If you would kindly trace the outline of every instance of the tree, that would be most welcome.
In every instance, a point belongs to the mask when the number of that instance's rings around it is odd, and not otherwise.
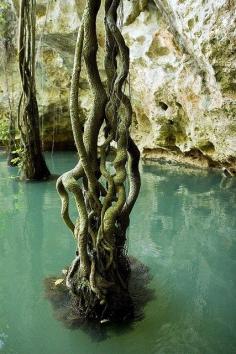
[[[132,109],[129,97],[125,93],[124,87],[129,73],[129,50],[117,25],[117,11],[121,0],[105,0],[105,21],[106,41],[105,68],[107,80],[105,89],[100,76],[96,59],[98,47],[96,29],[96,17],[101,4],[101,0],[87,0],[78,34],[75,53],[70,95],[70,115],[74,138],[79,157],[77,165],[71,170],[63,174],[57,181],[57,189],[61,198],[62,205],[61,214],[66,224],[73,234],[77,245],[76,255],[67,273],[66,282],[75,309],[80,319],[99,320],[106,318],[112,320],[121,320],[132,314],[132,302],[128,290],[128,281],[130,269],[129,262],[126,252],[126,232],[129,225],[129,216],[138,196],[140,188],[139,160],[140,156],[139,150],[130,136],[129,129],[132,118]],[[85,65],[92,96],[92,106],[84,127],[79,116],[78,90],[81,68],[83,60]],[[78,213],[78,217],[74,224],[69,213],[69,204],[71,194],[74,198]],[[98,137],[103,130],[104,143],[98,148]],[[125,183],[128,178],[128,193],[126,192]],[[110,164],[108,161],[110,154],[112,156]]]
[[[36,5],[35,0],[21,0],[20,6],[19,23],[19,67],[23,91],[20,99],[18,111],[18,127],[20,132],[22,145],[23,149],[21,165],[22,165],[22,174],[24,178],[31,180],[38,180],[47,179],[50,175],[50,173],[45,162],[42,151],[42,147],[40,137],[38,106],[36,96],[35,73],[35,33]]]
[[[13,97],[11,88],[9,84],[7,63],[11,60],[11,57],[14,51],[13,41],[15,29],[14,30],[15,18],[12,9],[11,4],[3,0],[1,4],[0,15],[0,49],[2,53],[1,58],[1,63],[5,78],[5,88],[7,96],[8,106],[8,127],[6,133],[6,126],[4,121],[1,122],[2,128],[1,136],[7,140],[7,154],[8,152],[7,162],[9,166],[15,166],[14,159],[18,156],[15,152],[16,148],[15,138],[16,122],[15,115],[13,111]]]

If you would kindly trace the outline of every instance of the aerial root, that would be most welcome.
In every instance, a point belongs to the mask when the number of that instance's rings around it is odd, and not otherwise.
[[[72,128],[79,157],[79,161],[75,168],[63,174],[57,181],[57,190],[61,199],[61,212],[64,222],[73,233],[76,243],[78,254],[72,262],[66,276],[66,286],[73,298],[74,303],[79,313],[88,318],[101,318],[105,316],[112,318],[128,311],[126,306],[132,306],[128,290],[128,264],[125,260],[126,229],[129,222],[129,215],[139,191],[138,160],[138,155],[129,136],[129,129],[131,122],[132,110],[129,98],[123,93],[129,70],[129,52],[117,24],[117,10],[121,0],[105,0],[106,49],[105,68],[107,76],[107,93],[105,90],[99,74],[96,57],[98,45],[96,31],[96,17],[102,1],[87,0],[81,28],[78,34],[71,85],[70,100],[70,113]],[[85,65],[92,96],[92,107],[84,125],[79,116],[79,77],[83,61]],[[69,200],[73,197],[77,210],[77,218],[73,223],[69,211]],[[99,132],[104,129],[105,142],[100,147],[100,157],[98,153],[98,138]],[[125,184],[127,177],[127,161],[129,161],[129,185],[127,199]],[[111,170],[108,164],[108,155],[112,148],[114,153],[110,158]],[[113,150],[112,142],[117,146]]]

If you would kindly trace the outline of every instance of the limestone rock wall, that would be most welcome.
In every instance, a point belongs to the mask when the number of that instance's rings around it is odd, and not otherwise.
[[[164,1],[156,0],[147,6],[136,18],[132,23],[124,27],[124,32],[131,49],[131,75],[133,104],[136,117],[136,123],[133,130],[134,135],[146,157],[154,157],[161,152],[165,155],[183,155],[200,163],[214,165],[214,161],[233,161],[236,155],[236,106],[235,102],[236,94],[236,81],[235,28],[236,14],[234,2],[215,0],[210,1],[198,0],[186,1],[168,0]]]
[[[131,62],[130,69],[130,91],[134,112],[134,122],[132,128],[132,134],[139,146],[144,158],[156,158],[162,156],[173,159],[180,159],[203,166],[230,165],[235,166],[236,156],[236,52],[236,4],[234,0],[124,0],[120,24],[130,49]],[[77,28],[80,23],[85,0],[52,1],[40,0],[37,4],[37,26],[38,50],[37,54],[38,98],[42,119],[43,133],[45,146],[49,148],[53,137],[56,147],[61,148],[72,147],[72,139],[68,111],[68,96]],[[85,73],[82,73],[80,97],[81,113],[84,117],[89,108],[90,98]],[[102,28],[103,14],[101,13],[98,20],[98,30],[100,49],[98,59],[104,81],[105,79],[102,59],[104,44],[104,33]],[[8,72],[14,73],[12,95],[16,102],[20,89],[16,65],[13,60],[8,67]],[[1,112],[7,111],[6,85],[3,85],[0,101]],[[4,82],[4,71],[0,70],[0,83]],[[14,5],[17,13],[18,2],[14,0]]]

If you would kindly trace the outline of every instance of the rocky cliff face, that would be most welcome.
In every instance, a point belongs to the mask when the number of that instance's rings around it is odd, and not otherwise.
[[[230,165],[235,167],[236,155],[236,55],[235,51],[236,45],[236,6],[234,0],[140,0],[124,1],[121,24],[127,42],[130,47],[131,64],[129,88],[134,110],[134,122],[132,128],[132,133],[139,146],[144,158],[154,159],[161,156],[173,159],[182,160],[202,166]],[[68,97],[76,34],[85,1],[77,0],[64,0],[51,1],[39,0],[37,6],[38,28],[38,51],[37,56],[38,92],[44,139],[44,143],[48,148],[53,138],[57,147],[64,148],[73,145],[68,113]],[[80,102],[82,116],[89,108],[89,93],[85,75],[82,73]],[[103,14],[101,13],[98,20],[99,43],[101,47],[98,58],[103,73],[103,60],[104,34],[102,28]],[[8,74],[11,70],[14,76],[13,83],[13,97],[16,102],[20,86],[14,61],[8,67]],[[0,99],[2,112],[7,109],[6,90],[5,84],[4,93]],[[4,82],[2,70],[0,81]],[[17,12],[17,1],[13,2]]]
[[[197,163],[214,165],[214,161],[227,161],[236,156],[236,123],[235,116],[236,110],[235,99],[236,95],[235,58],[235,9],[230,2],[222,1],[204,1],[200,0],[188,1],[177,1],[173,0],[165,1],[156,0],[145,8],[132,23],[124,27],[124,32],[131,49],[131,70],[132,94],[136,119],[134,134],[145,157],[154,157],[160,153],[174,157],[183,155],[188,159],[192,159]],[[126,24],[130,22],[127,16]]]

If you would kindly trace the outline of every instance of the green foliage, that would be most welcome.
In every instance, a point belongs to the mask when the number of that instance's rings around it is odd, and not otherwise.
[[[9,147],[9,126],[8,119],[4,117],[5,118],[0,118],[0,145],[2,145],[8,149]],[[21,171],[23,163],[24,157],[24,152],[23,148],[19,147],[19,139],[17,139],[15,143],[16,143],[16,147],[14,151],[10,152],[14,155],[12,156],[15,156],[11,161],[13,164],[18,166],[20,171]]]
[[[14,153],[16,157],[11,160],[11,161],[13,164],[18,166],[20,173],[23,167],[23,163],[25,156],[24,149],[22,147],[18,147],[18,148],[15,149],[17,150],[12,151],[13,155]]]
[[[2,118],[4,119],[0,119],[0,141],[5,147],[8,143],[8,134],[9,136],[8,127],[8,122],[6,118]]]

